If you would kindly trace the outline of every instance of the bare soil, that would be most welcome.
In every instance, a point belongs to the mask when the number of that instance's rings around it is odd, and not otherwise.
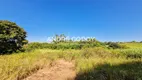
[[[60,60],[56,61],[52,63],[50,68],[48,67],[46,67],[40,70],[36,73],[32,75],[25,79],[23,80],[74,80],[76,76],[75,67],[73,63],[71,62],[70,62],[63,60]]]

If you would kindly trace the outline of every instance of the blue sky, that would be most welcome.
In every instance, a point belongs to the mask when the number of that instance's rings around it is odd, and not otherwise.
[[[20,26],[24,28],[28,33],[28,35],[27,39],[31,41],[46,41],[46,38],[55,34],[61,34],[63,33],[68,36],[74,36],[79,37],[77,36],[83,37],[81,36],[92,37],[96,37],[98,40],[103,41],[130,41],[134,40],[138,41],[142,41],[142,1],[140,0],[1,0],[0,3],[0,19],[3,20],[9,20],[15,22]]]

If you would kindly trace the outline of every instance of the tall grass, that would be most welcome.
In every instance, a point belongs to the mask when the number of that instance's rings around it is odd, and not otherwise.
[[[79,80],[141,80],[142,78],[142,56],[141,58],[142,53],[142,49],[140,49],[141,47],[138,49],[134,48],[126,49],[110,49],[102,47],[97,47],[95,48],[84,48],[76,50],[74,49],[61,49],[57,50],[45,49],[36,49],[30,52],[26,52],[8,55],[1,55],[0,58],[0,80],[19,80],[24,78],[30,75],[40,69],[41,69],[46,66],[49,66],[52,61],[60,59],[64,59],[70,61],[75,61],[75,64],[77,75],[76,79]]]
[[[43,49],[38,49],[30,52],[20,53],[8,55],[1,55],[0,58],[0,80],[20,80],[27,77],[28,76],[40,69],[41,69],[46,66],[51,66],[49,65],[53,62],[52,61],[59,59],[64,59],[70,61],[71,61],[75,58],[79,57],[80,55],[80,51],[78,50],[64,50],[66,51],[61,50],[57,50]]]
[[[132,51],[128,49],[122,50],[114,50],[98,49],[98,48],[96,49],[89,50],[86,52],[84,53],[88,53],[90,54],[89,58],[87,55],[87,57],[85,56],[79,59],[76,59],[76,69],[78,74],[77,75],[76,80],[141,80],[142,78],[142,57],[136,58],[127,58],[129,57],[127,56],[132,54],[128,52],[132,52],[136,55],[142,54],[141,51],[141,50],[137,52],[132,50]],[[132,57],[134,56],[133,54],[132,56]],[[84,54],[83,52],[82,54]]]
[[[136,48],[142,48],[142,43],[122,43],[120,44],[126,45],[131,48],[135,49]]]
[[[48,62],[47,56],[46,54],[39,52],[41,51],[35,50],[37,51],[33,51],[28,53],[21,53],[9,55],[4,55],[0,56],[0,79],[3,80],[19,80],[25,77],[38,70],[42,68],[44,68],[42,67],[46,65],[44,64],[48,64],[49,60]]]

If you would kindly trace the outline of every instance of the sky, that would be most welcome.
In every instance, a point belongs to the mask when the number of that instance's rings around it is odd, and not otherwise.
[[[16,23],[27,31],[28,35],[27,34],[27,39],[31,42],[46,42],[48,37],[50,37],[56,34],[65,34],[66,36],[75,37],[94,37],[98,40],[103,41],[131,41],[135,40],[138,41],[142,41],[142,0],[0,0],[0,20],[7,20],[12,21]]]

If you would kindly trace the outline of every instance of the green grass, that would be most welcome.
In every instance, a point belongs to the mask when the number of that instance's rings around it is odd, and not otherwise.
[[[127,46],[127,47],[135,49],[136,48],[142,48],[142,43],[120,43],[122,44]]]
[[[110,49],[99,47],[93,48],[89,48],[78,50],[69,49],[61,50],[41,49],[37,49],[31,52],[20,53],[8,55],[1,55],[0,58],[0,79],[3,80],[19,80],[28,76],[40,69],[41,69],[45,66],[50,66],[50,63],[52,63],[52,61],[59,59],[64,59],[70,61],[75,61],[76,70],[77,74],[76,80],[142,80],[142,55],[142,43],[141,45],[136,43],[137,44],[125,43],[131,48],[127,49]],[[137,49],[136,47],[137,45]]]

